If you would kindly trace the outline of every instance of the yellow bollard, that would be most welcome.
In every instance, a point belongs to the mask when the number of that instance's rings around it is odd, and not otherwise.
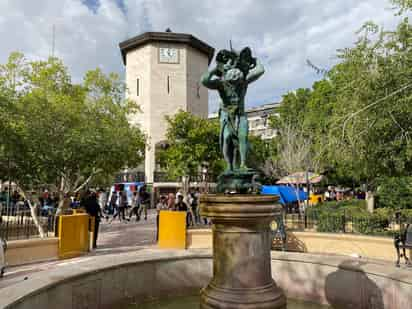
[[[63,215],[59,216],[59,258],[69,258],[79,256],[89,251],[89,214],[75,214],[73,215]]]
[[[186,249],[186,212],[174,211],[165,211],[160,211],[159,226],[159,236],[158,247],[164,249]]]

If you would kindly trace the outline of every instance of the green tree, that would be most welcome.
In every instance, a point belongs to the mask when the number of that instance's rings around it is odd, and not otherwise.
[[[53,185],[59,193],[60,197],[59,211],[62,207],[64,195],[81,189],[98,174],[111,175],[122,168],[136,166],[142,161],[145,139],[139,128],[130,125],[127,118],[129,113],[137,110],[136,103],[122,100],[123,85],[116,74],[105,75],[99,70],[87,72],[83,84],[73,84],[66,68],[57,58],[50,58],[46,61],[27,61],[21,55],[17,58],[13,54],[8,63],[0,68],[0,75],[6,90],[12,100],[12,113],[8,114],[9,134],[6,139],[1,141],[0,149],[11,159],[12,164],[7,168],[30,204],[33,216],[35,217],[36,202],[32,203],[29,192],[40,185],[45,184]],[[21,81],[21,85],[16,85],[13,81]],[[40,235],[44,235],[39,224]]]
[[[411,119],[412,115],[411,102],[412,86],[411,82],[412,71],[410,65],[412,58],[412,30],[406,18],[399,25],[395,32],[384,32],[369,22],[362,29],[362,34],[354,48],[341,51],[340,56],[343,60],[330,72],[330,78],[337,91],[337,100],[335,105],[333,118],[334,124],[329,133],[329,142],[330,154],[329,158],[340,171],[342,175],[347,174],[368,184],[371,190],[375,190],[381,177],[391,177],[407,175],[411,169],[412,165],[410,133],[412,128]]]
[[[260,172],[263,177],[262,182],[266,184],[273,183],[277,180],[278,170],[278,153],[277,138],[273,139],[265,140],[260,137],[249,135],[249,141],[250,147],[248,155],[248,159],[247,163],[248,167],[252,168]]]
[[[380,180],[380,184],[377,190],[378,199],[379,203],[378,202],[379,207],[391,208],[395,210],[406,209],[412,209],[412,177],[388,177]]]
[[[169,145],[162,155],[162,165],[171,177],[180,177],[197,175],[202,164],[207,163],[209,167],[209,173],[216,174],[221,172],[223,168],[223,162],[219,147],[219,123],[215,120],[210,120],[199,117],[188,112],[180,111],[172,117],[165,117],[168,124],[166,136]]]
[[[402,12],[409,11],[411,8],[412,10],[412,0],[391,0],[391,4],[392,3],[399,9],[399,13],[404,13]]]

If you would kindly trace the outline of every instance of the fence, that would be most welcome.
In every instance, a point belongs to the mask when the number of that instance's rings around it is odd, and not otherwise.
[[[0,203],[0,238],[7,240],[12,240],[25,239],[39,237],[38,229],[33,220],[30,210],[26,204],[22,202],[12,203],[8,206],[4,203]],[[35,210],[40,224],[41,225],[46,236],[54,236],[54,231],[55,211],[51,208],[41,208],[39,207]]]
[[[198,174],[190,175],[190,182],[193,183],[201,183],[205,182],[212,183],[217,181],[217,176],[212,174],[209,174],[205,175],[200,173]],[[181,177],[170,177],[169,173],[164,172],[160,172],[156,171],[155,173],[154,171],[154,181],[157,182],[181,182]]]
[[[312,213],[302,215],[298,214],[285,214],[285,225],[288,230],[302,231],[305,230],[317,232],[336,233],[346,233],[379,236],[385,236],[392,237],[408,224],[412,224],[412,218],[378,217],[379,216],[363,217],[353,216],[344,214],[324,213],[319,214],[319,213],[314,212]]]

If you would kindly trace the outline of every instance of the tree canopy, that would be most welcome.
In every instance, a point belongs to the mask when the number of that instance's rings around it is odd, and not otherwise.
[[[78,190],[97,174],[111,175],[123,168],[137,166],[143,159],[145,138],[139,128],[130,125],[127,118],[128,114],[137,110],[137,106],[134,102],[123,100],[124,85],[116,74],[105,75],[100,69],[87,72],[81,84],[72,83],[68,70],[58,58],[38,61],[28,61],[22,54],[13,53],[6,64],[0,66],[0,110],[2,137],[0,144],[1,179],[10,172],[13,180],[24,190],[35,188],[41,185],[53,185],[62,195],[70,191]]]
[[[273,117],[272,124],[279,132],[278,144],[280,152],[288,146],[287,137],[281,132],[288,128],[293,128],[310,143],[309,161],[319,163],[314,165],[316,172],[333,171],[337,181],[343,182],[347,179],[353,179],[358,182],[366,183],[370,188],[376,189],[383,177],[410,176],[412,169],[412,147],[410,134],[412,129],[412,29],[408,18],[404,18],[393,32],[382,28],[372,22],[365,23],[358,33],[358,39],[353,47],[343,49],[338,51],[339,62],[324,74],[322,79],[314,83],[311,89],[299,89],[284,95],[279,110],[279,117]],[[396,1],[392,2],[405,11],[412,7],[410,1]]]
[[[161,164],[171,177],[177,177],[197,175],[202,164],[206,162],[209,166],[209,173],[214,174],[219,173],[223,167],[223,163],[219,147],[219,123],[215,120],[210,120],[199,117],[187,112],[179,111],[175,116],[166,118],[168,125],[166,136],[168,141],[168,146],[161,156]]]

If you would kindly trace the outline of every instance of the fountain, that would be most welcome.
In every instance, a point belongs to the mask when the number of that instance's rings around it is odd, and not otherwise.
[[[0,308],[18,309],[31,308],[85,308],[188,309],[258,309],[319,309],[329,305],[335,308],[358,308],[395,309],[412,308],[412,274],[401,269],[392,269],[385,264],[343,256],[320,255],[285,252],[270,252],[271,240],[269,224],[281,211],[276,197],[256,194],[259,190],[256,172],[246,167],[248,126],[244,108],[244,99],[248,84],[258,79],[264,72],[263,66],[253,57],[250,48],[245,48],[240,52],[223,50],[218,53],[216,59],[217,67],[203,75],[202,82],[206,87],[217,90],[222,100],[219,116],[221,127],[220,143],[228,169],[218,178],[218,193],[201,196],[201,214],[210,218],[212,222],[213,242],[213,257],[210,250],[177,250],[165,251],[152,248],[129,252],[90,257],[76,262],[63,262],[55,269],[28,275],[23,281],[0,289]]]
[[[275,197],[250,194],[259,190],[259,185],[256,181],[257,172],[246,167],[248,147],[248,122],[244,107],[244,99],[249,84],[257,80],[264,72],[263,66],[257,59],[253,57],[250,48],[246,47],[240,53],[233,50],[220,50],[216,57],[216,67],[202,76],[202,84],[208,88],[217,90],[222,100],[219,112],[220,128],[220,143],[223,155],[227,164],[227,170],[218,178],[218,190],[221,194],[213,195],[205,195],[201,197],[201,215],[207,217],[212,221],[213,239],[213,277],[208,286],[201,291],[201,309],[279,309],[286,308],[286,299],[282,291],[272,279],[270,251],[271,247],[270,223],[281,210]]]

